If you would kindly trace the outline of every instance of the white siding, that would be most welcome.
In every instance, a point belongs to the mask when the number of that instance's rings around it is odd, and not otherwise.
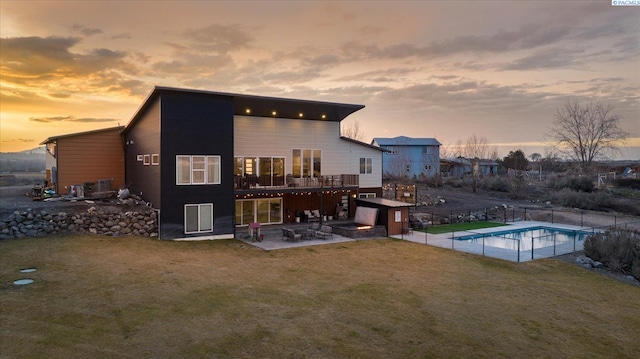
[[[338,122],[300,120],[292,119],[234,116],[234,156],[270,156],[285,157],[285,174],[290,174],[292,170],[292,148],[322,149],[322,175],[359,174],[359,158],[364,157],[371,157],[373,163],[372,174],[360,175],[360,187],[382,187],[381,165],[382,157],[382,151],[340,139],[340,128]]]

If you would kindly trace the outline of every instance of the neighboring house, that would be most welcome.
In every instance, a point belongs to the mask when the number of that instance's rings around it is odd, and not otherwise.
[[[453,159],[440,159],[440,168],[444,177],[456,177],[460,178],[466,176],[472,176],[474,169],[478,177],[497,175],[498,171],[498,165],[496,161],[490,160],[485,160],[473,161],[462,157],[458,157]]]
[[[637,178],[637,174],[632,168],[628,167],[626,167],[622,174],[621,173],[622,178],[636,179]]]
[[[63,194],[70,193],[72,186],[80,185],[84,188],[86,184],[92,186],[94,191],[101,190],[107,191],[123,185],[125,176],[124,161],[124,148],[120,132],[124,127],[116,127],[51,137],[42,142],[46,147],[46,180],[49,185],[54,187],[56,193]]]
[[[383,173],[389,176],[428,177],[437,176],[440,172],[440,167],[439,148],[441,144],[435,138],[411,138],[404,136],[392,138],[373,138],[372,145],[377,146],[387,151],[383,155]]]
[[[380,148],[340,136],[340,121],[365,106],[160,87],[156,86],[122,132],[125,149],[126,182],[131,192],[140,196],[159,212],[159,238],[164,239],[210,239],[234,237],[236,226],[246,226],[251,223],[278,224],[295,221],[295,214],[308,210],[318,210],[334,216],[340,207],[352,216],[355,210],[355,198],[359,196],[382,196],[382,152]]]

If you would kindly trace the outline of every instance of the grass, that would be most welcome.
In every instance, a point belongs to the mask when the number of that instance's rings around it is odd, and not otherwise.
[[[176,358],[252,358],[257,357],[322,358],[536,358],[545,357],[636,358],[640,348],[640,305],[640,289],[560,261],[540,260],[519,264],[402,241],[383,239],[265,252],[234,240],[199,242],[168,242],[149,239],[72,236],[0,241],[0,357],[39,358]],[[22,287],[12,286],[14,279],[32,277],[36,283]],[[36,273],[22,274],[20,268],[37,267]]]
[[[506,224],[494,222],[484,221],[479,221],[477,222],[472,222],[452,224],[441,225],[428,227],[427,233],[432,234],[436,234],[449,233],[453,231],[459,231],[472,230],[484,228],[490,228],[494,227],[505,226]]]

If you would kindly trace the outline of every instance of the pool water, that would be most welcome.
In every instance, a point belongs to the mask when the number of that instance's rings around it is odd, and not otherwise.
[[[532,244],[535,249],[547,247],[559,246],[566,243],[571,243],[575,240],[577,242],[583,241],[591,232],[572,230],[541,226],[508,231],[502,231],[456,237],[455,239],[459,241],[466,241],[470,243],[482,244],[484,238],[484,245],[494,247],[522,251],[532,249]]]

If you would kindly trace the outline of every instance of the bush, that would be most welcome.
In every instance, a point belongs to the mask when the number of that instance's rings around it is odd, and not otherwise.
[[[587,193],[593,192],[595,187],[593,181],[589,178],[585,176],[580,177],[574,177],[568,178],[565,186],[575,191],[582,192],[589,192]]]
[[[478,187],[487,190],[503,192],[509,192],[509,184],[507,180],[501,177],[497,176],[491,177],[485,177],[479,180]]]
[[[640,179],[626,178],[621,178],[613,180],[613,183],[616,187],[621,188],[627,188],[631,189],[640,190]]]
[[[615,229],[608,230],[603,233],[597,233],[587,237],[584,243],[584,254],[593,260],[601,262],[609,269],[631,275],[640,280],[640,232],[628,229]]]
[[[603,209],[611,207],[613,203],[613,198],[611,194],[604,192],[596,192],[592,193],[578,192],[572,190],[568,188],[564,188],[556,193],[555,200],[561,205],[567,207],[591,210]]]

